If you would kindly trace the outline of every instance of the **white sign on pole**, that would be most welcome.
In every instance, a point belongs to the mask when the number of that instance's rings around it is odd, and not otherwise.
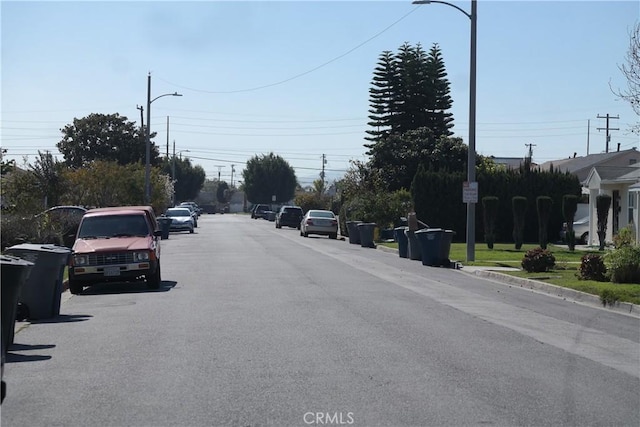
[[[469,182],[465,181],[463,184],[463,203],[478,203],[478,182]]]

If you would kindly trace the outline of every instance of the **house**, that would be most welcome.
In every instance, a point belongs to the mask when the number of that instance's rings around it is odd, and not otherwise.
[[[583,186],[589,191],[589,233],[588,244],[595,244],[599,242],[597,234],[597,222],[596,197],[601,194],[606,194],[612,196],[612,201],[607,220],[607,227],[605,241],[610,242],[615,234],[622,228],[630,224],[634,224],[634,229],[636,242],[640,242],[640,227],[636,226],[640,223],[639,209],[640,201],[640,163],[632,166],[596,166],[592,167],[587,177],[583,182]]]
[[[539,170],[547,171],[552,168],[562,172],[568,172],[577,176],[580,182],[584,183],[588,176],[594,166],[628,166],[640,163],[640,152],[634,148],[633,149],[604,153],[591,154],[586,156],[577,157],[575,156],[570,158],[550,161],[545,162],[539,165]]]

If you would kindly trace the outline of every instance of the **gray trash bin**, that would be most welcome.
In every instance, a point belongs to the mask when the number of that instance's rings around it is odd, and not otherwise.
[[[357,230],[360,236],[360,241],[361,247],[374,248],[376,247],[374,240],[374,232],[376,225],[375,223],[358,223],[357,226]]]
[[[443,266],[449,267],[451,262],[449,258],[450,254],[450,250],[453,237],[456,233],[452,230],[443,230],[443,233],[441,237],[440,254],[439,259],[440,257],[440,264]]]
[[[408,230],[408,227],[398,227],[394,229],[394,237],[398,244],[398,249],[399,257],[404,258],[408,258],[408,238],[404,231]]]
[[[20,291],[18,301],[26,306],[31,320],[52,318],[59,315],[63,281],[64,269],[68,262],[72,250],[63,246],[35,244],[22,244],[7,248],[6,253],[26,260],[34,264],[30,274]]]
[[[422,229],[415,232],[416,237],[420,245],[422,257],[422,264],[428,266],[439,266],[442,264],[441,255],[441,249],[442,237],[444,230],[437,228],[429,228],[427,229]]]
[[[3,376],[5,358],[8,348],[14,342],[14,335],[18,297],[21,288],[28,277],[32,267],[33,263],[24,260],[16,257],[4,255],[0,255],[1,273],[0,283],[1,291],[1,325],[0,352],[1,359],[0,376]],[[6,393],[6,385],[2,378],[1,385],[1,394],[0,401],[4,400]]]
[[[405,234],[407,238],[408,246],[408,258],[412,260],[416,260],[420,261],[422,258],[421,249],[420,245],[415,236],[416,231],[412,231],[407,228],[405,231]]]
[[[360,244],[360,235],[359,231],[357,227],[358,224],[362,223],[362,221],[346,221],[346,223],[348,231],[349,243],[352,244]]]

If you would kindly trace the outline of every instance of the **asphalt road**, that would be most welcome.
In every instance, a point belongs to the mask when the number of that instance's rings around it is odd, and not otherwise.
[[[297,229],[275,229],[273,222],[235,215],[202,215],[195,234],[174,234],[162,243],[162,289],[150,292],[143,284],[97,285],[76,296],[64,293],[60,318],[32,323],[18,332],[3,373],[9,389],[0,417],[3,426],[258,426],[355,425],[359,426],[564,425],[640,426],[640,322],[639,318],[518,288],[449,269],[432,268],[390,253],[323,237],[300,238]]]

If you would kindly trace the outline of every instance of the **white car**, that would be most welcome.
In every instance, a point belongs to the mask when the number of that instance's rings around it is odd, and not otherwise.
[[[589,216],[586,216],[577,220],[573,222],[573,229],[575,237],[576,244],[588,244],[589,228],[590,230]],[[563,226],[561,232],[561,236],[562,240],[566,240],[567,224],[563,222]]]
[[[309,234],[326,235],[333,239],[337,239],[338,223],[337,218],[333,212],[328,210],[309,210],[303,217],[300,226],[300,235],[307,238]]]

